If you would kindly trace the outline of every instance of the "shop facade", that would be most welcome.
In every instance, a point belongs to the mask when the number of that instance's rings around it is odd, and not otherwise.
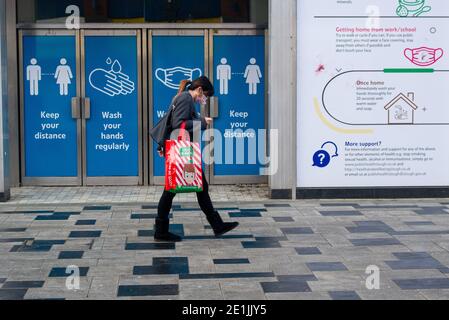
[[[269,129],[278,127],[270,122],[270,49],[269,13],[275,5],[266,1],[212,1],[206,5],[193,6],[190,1],[133,1],[125,4],[121,1],[44,1],[20,1],[4,0],[8,69],[7,107],[2,110],[8,113],[8,160],[4,162],[10,173],[8,187],[29,186],[48,186],[159,185],[163,183],[164,167],[148,132],[163,116],[178,88],[180,80],[206,75],[215,82],[216,96],[199,112],[214,119],[213,135],[202,139],[211,150],[205,169],[211,184],[272,184],[274,198],[293,195],[293,183],[279,189],[274,182],[278,171],[268,175],[266,168],[270,166],[269,156],[271,147]],[[228,141],[236,141],[229,151]],[[246,155],[241,156],[242,145]]]

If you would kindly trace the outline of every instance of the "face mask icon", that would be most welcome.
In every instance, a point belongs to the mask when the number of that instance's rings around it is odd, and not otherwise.
[[[430,66],[434,64],[443,57],[444,53],[443,49],[439,48],[438,49],[434,49],[426,47],[423,47],[414,49],[409,48],[405,49],[404,53],[405,57],[409,60],[414,64],[418,66]]]
[[[193,69],[181,67],[178,66],[173,68],[167,69],[158,68],[155,72],[155,77],[163,84],[167,87],[175,90],[179,89],[180,82],[184,80],[189,80],[191,81],[202,76],[202,71],[198,68]]]

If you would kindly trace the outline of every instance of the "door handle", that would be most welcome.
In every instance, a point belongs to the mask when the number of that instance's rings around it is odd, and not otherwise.
[[[213,118],[218,118],[219,116],[219,98],[217,97],[211,97],[210,100],[210,117]]]
[[[83,98],[83,118],[86,119],[90,119],[91,115],[91,107],[90,98]]]
[[[81,98],[77,97],[73,97],[71,102],[72,114],[72,118],[75,119],[81,119]]]

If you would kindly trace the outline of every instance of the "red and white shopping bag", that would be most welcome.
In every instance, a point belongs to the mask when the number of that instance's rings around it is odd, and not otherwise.
[[[186,123],[184,122],[181,127],[180,133],[177,141],[173,140],[166,140],[166,159],[165,163],[166,167],[165,184],[165,190],[175,193],[203,192],[202,167],[202,160],[200,144],[198,143],[191,142],[188,134],[185,129]]]

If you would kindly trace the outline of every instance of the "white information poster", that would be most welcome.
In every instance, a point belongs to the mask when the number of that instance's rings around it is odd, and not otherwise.
[[[449,186],[449,0],[298,0],[298,188],[409,187]]]

